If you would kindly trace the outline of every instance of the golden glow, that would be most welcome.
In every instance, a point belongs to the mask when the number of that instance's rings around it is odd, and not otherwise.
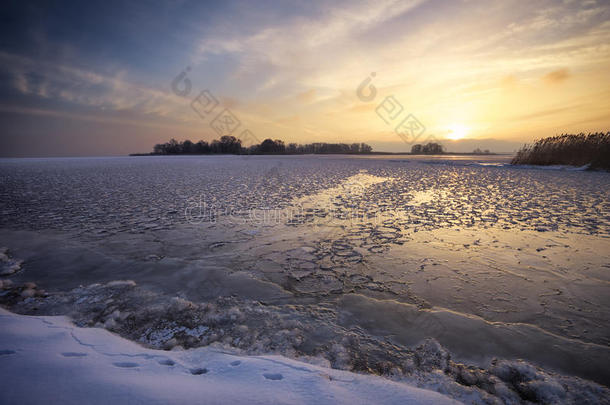
[[[468,135],[469,131],[468,128],[461,124],[454,124],[449,127],[449,131],[447,135],[447,138],[453,140],[458,140],[464,138]]]

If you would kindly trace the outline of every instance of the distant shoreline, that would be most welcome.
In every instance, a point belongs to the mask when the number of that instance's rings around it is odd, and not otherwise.
[[[416,154],[409,152],[380,152],[356,153],[334,153],[330,152],[326,153],[192,153],[186,154],[182,153],[178,154],[146,153],[132,153],[127,156],[204,156],[225,155],[248,156],[264,156],[268,155],[273,156],[293,156],[316,155],[346,155],[350,156],[383,155],[400,155],[423,156],[505,156],[514,155],[514,152],[484,153],[460,152],[446,152],[434,154]]]
[[[464,155],[487,156],[499,154],[478,148],[471,152],[446,152],[442,144],[431,142],[424,144],[417,144],[413,145],[410,152],[393,152],[373,151],[372,147],[365,143],[333,143],[317,142],[305,144],[290,143],[286,144],[280,139],[275,140],[268,138],[259,144],[254,144],[247,147],[242,145],[242,140],[233,136],[223,136],[219,139],[214,139],[209,143],[202,140],[195,143],[189,140],[180,142],[172,138],[169,142],[154,145],[152,152],[144,153],[133,153],[128,156],[154,156],[177,155],[216,155],[220,154],[241,155],[371,155],[410,155],[419,156],[448,155]]]

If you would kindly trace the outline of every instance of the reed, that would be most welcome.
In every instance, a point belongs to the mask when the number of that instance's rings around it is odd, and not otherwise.
[[[586,134],[582,133],[576,134],[566,134],[540,139],[529,145],[525,145],[510,162],[516,165],[561,165],[582,166],[589,165],[589,169],[601,169],[610,170],[610,132],[605,133],[599,132]]]

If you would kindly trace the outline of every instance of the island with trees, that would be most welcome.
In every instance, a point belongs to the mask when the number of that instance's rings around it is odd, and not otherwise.
[[[444,148],[441,144],[432,142],[423,145],[419,144],[413,145],[411,149],[411,154],[418,155],[437,155],[445,153]]]
[[[154,145],[152,153],[134,153],[129,156],[174,155],[197,155],[220,154],[253,155],[263,155],[267,154],[276,155],[323,154],[351,154],[402,155],[406,154],[417,155],[438,155],[449,154],[440,143],[432,142],[412,145],[411,152],[379,152],[373,151],[372,147],[365,143],[324,143],[320,142],[304,144],[290,143],[286,144],[280,139],[265,139],[259,144],[255,144],[247,147],[243,145],[242,140],[233,136],[223,136],[219,139],[215,139],[210,142],[204,141],[193,142],[189,140],[179,141],[172,139],[167,142]],[[493,154],[488,150],[482,151],[478,148],[472,154]]]
[[[368,154],[372,153],[372,147],[364,143],[316,143],[304,144],[290,143],[287,145],[281,140],[266,139],[259,144],[244,147],[241,140],[233,136],[223,136],[219,139],[214,139],[211,143],[201,140],[195,143],[189,140],[186,140],[182,142],[172,139],[168,142],[155,145],[152,153],[136,154],[131,154],[132,156],[153,155],[194,155],[217,154],[329,154]]]

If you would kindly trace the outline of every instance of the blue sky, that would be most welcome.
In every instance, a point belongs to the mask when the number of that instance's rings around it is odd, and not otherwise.
[[[410,150],[375,111],[384,99],[391,95],[426,126],[426,134],[441,139],[496,139],[500,149],[555,133],[610,129],[610,4],[602,1],[498,1],[387,0],[383,1],[232,1],[224,2],[182,1],[119,2],[3,2],[0,29],[0,143],[2,156],[111,155],[150,150],[153,144],[172,138],[210,140],[219,135],[189,107],[192,100],[205,88],[219,100],[219,109],[228,108],[242,123],[234,135],[247,128],[261,140],[269,136],[291,142],[368,142],[378,149]],[[356,96],[356,87],[373,72],[378,96],[373,102],[364,102]],[[193,90],[185,97],[174,94],[170,83],[187,67]]]

